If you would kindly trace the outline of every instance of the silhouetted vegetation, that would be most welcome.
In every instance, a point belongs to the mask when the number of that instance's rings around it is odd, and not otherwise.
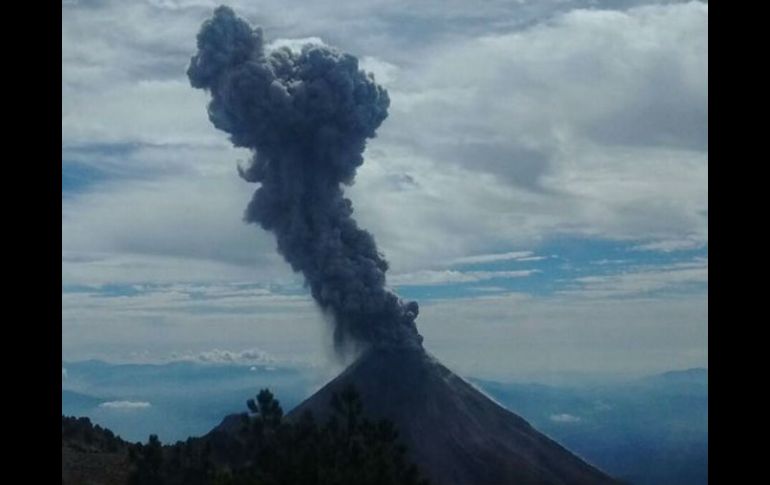
[[[163,462],[163,452],[162,447],[157,435],[150,435],[148,442],[145,446],[140,443],[133,447],[129,451],[129,458],[135,467],[129,479],[129,485],[162,485],[163,483],[161,466]]]
[[[62,415],[62,442],[80,450],[84,450],[115,453],[122,450],[126,443],[118,437],[110,430],[97,425],[93,425],[88,417],[70,417]]]
[[[421,479],[416,466],[408,462],[405,448],[398,443],[398,434],[393,424],[385,420],[374,422],[364,418],[362,401],[354,388],[347,388],[342,393],[333,395],[330,405],[333,413],[325,423],[319,425],[312,414],[307,413],[296,420],[285,420],[279,401],[265,388],[255,398],[247,401],[248,412],[241,415],[242,423],[239,431],[234,434],[217,431],[205,437],[162,447],[156,436],[152,435],[147,444],[134,444],[129,453],[132,466],[131,484],[168,485],[427,485],[427,480]]]
[[[87,417],[69,417],[62,415],[62,485],[69,485],[92,483],[97,483],[105,485],[126,485],[129,472],[128,450],[131,445],[117,436],[110,430],[97,425],[93,425]]]

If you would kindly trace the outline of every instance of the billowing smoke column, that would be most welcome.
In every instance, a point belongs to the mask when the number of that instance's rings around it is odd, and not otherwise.
[[[352,184],[357,167],[362,165],[366,139],[375,137],[375,131],[387,115],[389,100],[387,92],[359,68],[357,58],[323,46],[305,45],[300,54],[284,48],[265,53],[261,28],[253,29],[226,6],[215,9],[213,18],[205,21],[197,37],[198,52],[191,60],[187,73],[193,87],[209,90],[212,97],[208,110],[210,120],[217,128],[229,133],[233,145],[253,150],[250,166],[238,170],[245,180],[260,184],[246,210],[245,219],[276,233],[278,249],[294,270],[302,272],[314,298],[323,310],[331,314],[335,323],[335,343],[339,350],[349,343],[379,346],[422,346],[414,321],[418,312],[417,302],[405,303],[385,287],[385,274],[389,264],[378,251],[372,235],[356,225],[350,200],[344,197],[341,184]]]

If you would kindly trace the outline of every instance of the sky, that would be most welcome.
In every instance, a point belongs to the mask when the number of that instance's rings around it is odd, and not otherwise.
[[[229,1],[237,14],[262,27],[270,47],[323,43],[354,54],[391,96],[390,114],[368,145],[354,185],[345,189],[360,226],[370,231],[390,263],[387,283],[402,296],[421,303],[417,324],[429,351],[462,375],[501,379],[552,373],[650,373],[708,365],[708,3],[699,2],[589,1],[321,1]],[[62,1],[62,352],[64,360],[100,359],[115,362],[158,362],[174,360],[281,362],[323,366],[332,360],[330,325],[317,310],[301,281],[276,252],[274,235],[242,221],[254,187],[237,176],[237,166],[249,158],[249,151],[235,148],[206,118],[207,94],[190,86],[185,73],[199,27],[220,1]]]

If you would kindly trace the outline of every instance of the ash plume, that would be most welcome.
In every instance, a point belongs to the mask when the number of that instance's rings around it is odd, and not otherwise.
[[[334,344],[340,350],[350,343],[384,347],[421,347],[422,338],[416,330],[417,303],[403,301],[385,286],[388,263],[378,251],[373,236],[359,227],[354,219],[351,201],[344,197],[343,186],[352,184],[357,169],[362,163],[366,140],[375,136],[375,131],[387,116],[389,98],[385,89],[375,83],[373,77],[360,70],[355,57],[324,46],[305,45],[298,54],[285,47],[265,52],[262,29],[253,28],[229,8],[222,5],[214,11],[214,16],[204,22],[197,37],[198,52],[192,58],[187,74],[192,86],[210,91],[209,118],[217,128],[229,133],[233,145],[250,149],[253,153],[249,166],[238,171],[246,181],[260,184],[245,212],[245,220],[275,233],[278,250],[295,272],[302,272],[306,283],[319,306],[334,319]]]

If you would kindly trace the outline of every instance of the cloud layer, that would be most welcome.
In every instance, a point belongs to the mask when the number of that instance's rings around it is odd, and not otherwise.
[[[151,405],[149,402],[141,401],[108,401],[100,404],[99,407],[103,408],[121,410],[132,410],[145,409],[151,407]]]
[[[370,230],[392,266],[387,283],[431,299],[417,323],[430,348],[455,366],[474,371],[504,372],[499,367],[637,367],[703,365],[707,357],[708,211],[708,5],[701,2],[619,2],[563,1],[418,2],[367,0],[348,4],[324,0],[291,10],[280,2],[232,2],[254,24],[263,24],[274,45],[296,46],[304,40],[339,46],[355,54],[391,95],[390,116],[364,154],[366,161],[346,195],[352,199],[360,225]],[[300,354],[321,359],[320,341],[329,337],[299,280],[276,254],[274,236],[241,221],[252,188],[235,177],[237,165],[249,157],[208,124],[204,94],[190,88],[184,75],[201,21],[210,15],[217,2],[194,1],[72,2],[62,5],[62,206],[63,352],[68,356],[201,354],[215,348],[260,348],[281,359]],[[457,353],[469,340],[484,350],[482,358]],[[574,243],[561,241],[593,241],[578,259]]]

